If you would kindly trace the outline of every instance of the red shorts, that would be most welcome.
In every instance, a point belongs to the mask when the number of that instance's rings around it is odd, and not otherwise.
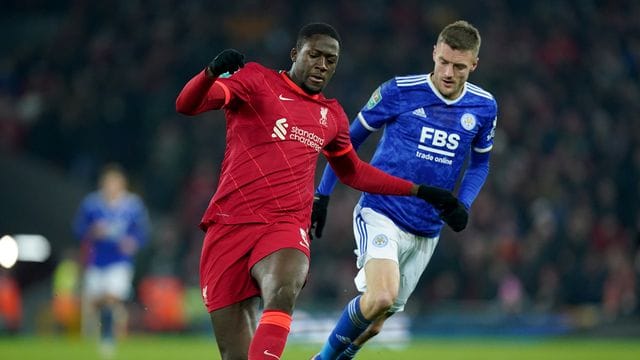
[[[268,255],[284,248],[296,248],[303,252],[306,256],[310,258],[309,239],[306,230],[298,225],[290,223],[256,224],[225,224],[215,223],[208,226],[203,245],[200,263],[200,282],[204,304],[209,312],[214,311],[252,297],[260,295],[260,289],[250,273],[252,266]]]

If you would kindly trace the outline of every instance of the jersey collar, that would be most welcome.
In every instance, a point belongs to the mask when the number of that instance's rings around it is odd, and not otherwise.
[[[463,89],[460,95],[455,99],[448,99],[442,96],[442,95],[433,83],[431,79],[432,72],[427,75],[427,82],[433,93],[447,105],[451,105],[456,103],[460,101],[465,95],[467,91],[467,83],[464,84]]]
[[[320,99],[320,93],[312,95],[307,93],[303,90],[296,84],[295,84],[284,70],[280,70],[280,75],[289,86],[293,90],[298,93],[316,100]]]

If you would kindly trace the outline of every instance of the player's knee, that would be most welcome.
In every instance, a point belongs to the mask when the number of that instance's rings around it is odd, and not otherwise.
[[[263,300],[265,304],[265,308],[273,308],[282,310],[287,311],[292,311],[294,307],[297,298],[300,292],[302,286],[294,283],[290,283],[281,285],[275,288],[271,291],[263,292]]]
[[[390,310],[394,303],[395,302],[396,294],[391,292],[379,292],[370,296],[370,305],[372,312],[378,315],[385,313]]]

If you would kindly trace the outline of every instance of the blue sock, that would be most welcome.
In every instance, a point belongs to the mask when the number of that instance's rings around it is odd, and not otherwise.
[[[362,315],[359,302],[361,296],[359,295],[348,303],[344,310],[335,327],[332,331],[324,345],[320,353],[319,359],[324,360],[335,360],[368,326],[371,322]]]
[[[351,343],[347,348],[337,359],[338,360],[349,360],[353,359],[361,347]]]
[[[111,307],[106,306],[101,308],[100,312],[101,330],[101,339],[104,341],[114,341],[113,326],[113,312]]]

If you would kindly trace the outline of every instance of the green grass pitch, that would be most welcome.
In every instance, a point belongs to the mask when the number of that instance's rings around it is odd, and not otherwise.
[[[363,349],[357,358],[359,360],[435,359],[439,360],[476,359],[498,360],[509,359],[527,360],[578,359],[582,360],[599,359],[614,360],[640,359],[640,339],[596,339],[562,338],[537,339],[521,338],[505,338],[429,339],[415,341],[405,348],[393,349],[373,346]],[[132,336],[119,343],[117,352],[113,360],[211,359],[220,359],[213,339],[201,336]],[[59,359],[63,360],[86,359],[100,359],[95,343],[77,338],[53,337],[30,337],[6,336],[0,338],[0,358],[25,360],[36,359]],[[309,359],[319,348],[318,344],[309,345],[293,343],[288,345],[282,359],[287,360]]]

